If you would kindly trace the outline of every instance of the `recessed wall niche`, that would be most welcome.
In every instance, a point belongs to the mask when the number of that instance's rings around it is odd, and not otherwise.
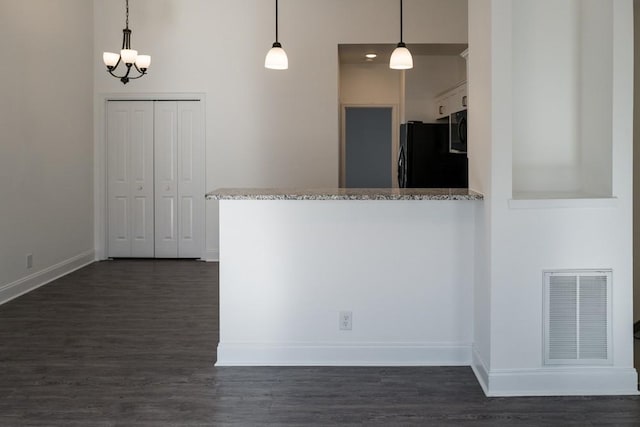
[[[519,0],[513,4],[513,199],[604,197],[612,196],[612,120],[613,74],[613,2],[597,0]]]

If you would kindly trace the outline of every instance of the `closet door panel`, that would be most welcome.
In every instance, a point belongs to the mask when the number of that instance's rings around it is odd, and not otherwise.
[[[132,186],[131,190],[132,198],[132,257],[154,257],[154,230],[153,223],[154,219],[153,208],[154,203],[153,168],[153,150],[154,132],[153,123],[154,119],[152,101],[132,103],[132,116],[131,167]]]
[[[107,108],[108,115],[107,132],[107,169],[108,241],[108,257],[131,257],[131,240],[129,234],[129,211],[128,200],[130,196],[129,175],[129,140],[130,118],[129,109],[126,103],[109,102]]]
[[[179,210],[178,233],[179,243],[178,248],[179,258],[202,258],[203,250],[204,235],[205,187],[204,166],[205,154],[204,150],[203,113],[202,102],[194,101],[183,101],[178,103],[178,182]]]
[[[153,159],[153,103],[147,102],[110,101],[107,106],[107,155],[108,257],[153,257],[153,180],[150,171]]]
[[[178,187],[177,170],[178,164],[177,160],[178,146],[178,109],[177,102],[169,102],[161,101],[155,103],[155,129],[154,152],[155,186],[155,258],[178,258],[177,210]]]

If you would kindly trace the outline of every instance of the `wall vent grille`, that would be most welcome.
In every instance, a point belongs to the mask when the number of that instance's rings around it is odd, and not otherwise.
[[[544,273],[544,365],[602,365],[611,363],[611,271],[589,271],[557,271]]]

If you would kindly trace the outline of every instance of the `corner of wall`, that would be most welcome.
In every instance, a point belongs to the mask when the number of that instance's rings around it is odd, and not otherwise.
[[[89,250],[70,258],[48,267],[30,275],[0,287],[0,305],[8,302],[20,296],[32,291],[57,279],[73,272],[94,262],[95,258],[95,254],[93,250]]]

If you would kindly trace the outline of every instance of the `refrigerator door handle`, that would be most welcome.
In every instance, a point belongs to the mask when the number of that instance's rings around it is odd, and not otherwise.
[[[401,147],[399,155],[397,172],[398,184],[400,188],[406,188],[406,169],[405,165],[406,161],[404,147]]]
[[[466,146],[466,142],[467,125],[466,118],[462,117],[460,121],[458,127],[458,136],[460,141],[462,145]]]

